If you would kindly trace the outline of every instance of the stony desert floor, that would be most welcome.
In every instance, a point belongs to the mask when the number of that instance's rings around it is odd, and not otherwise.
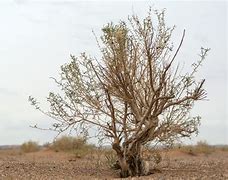
[[[43,150],[32,153],[21,153],[17,150],[0,150],[0,180],[9,179],[40,179],[67,179],[108,179],[118,179],[118,171],[110,169],[101,154],[97,153],[91,153],[81,159],[70,154],[59,152],[55,152],[48,150]],[[207,155],[203,154],[191,155],[176,150],[162,153],[163,161],[159,165],[154,173],[148,176],[141,177],[127,178],[128,179],[153,179],[157,180],[176,179],[196,179],[203,179],[207,180],[210,179],[217,180],[228,179],[228,151],[217,151]]]

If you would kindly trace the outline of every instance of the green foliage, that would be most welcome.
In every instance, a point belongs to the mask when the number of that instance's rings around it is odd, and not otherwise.
[[[37,142],[32,141],[28,141],[28,142],[23,143],[20,148],[21,151],[25,153],[35,152],[40,150],[40,148]]]

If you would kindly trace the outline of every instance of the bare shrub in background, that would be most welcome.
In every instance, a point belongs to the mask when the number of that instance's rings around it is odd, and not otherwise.
[[[32,141],[28,141],[28,142],[23,143],[20,147],[21,152],[27,153],[39,151],[40,149],[40,147],[37,142]]]
[[[62,136],[62,137],[57,138],[53,143],[51,146],[52,149],[56,151],[73,151],[74,149],[78,149],[82,148],[87,145],[86,143],[86,139],[81,137]]]
[[[196,145],[188,145],[180,146],[180,148],[179,148],[182,152],[195,156],[201,154],[208,155],[215,151],[216,149],[217,148],[210,145],[205,141],[198,141]]]
[[[201,100],[206,97],[206,93],[203,87],[205,80],[195,80],[195,74],[202,63],[209,49],[201,48],[198,60],[192,64],[192,71],[184,73],[180,71],[179,66],[174,63],[185,36],[185,30],[176,49],[171,42],[171,36],[175,27],[167,27],[164,18],[164,11],[161,12],[157,11],[152,15],[150,10],[147,17],[141,20],[135,15],[129,17],[127,22],[121,21],[117,24],[109,23],[102,29],[103,35],[97,40],[102,57],[98,60],[83,53],[79,57],[71,56],[71,62],[61,66],[61,76],[59,80],[54,79],[57,84],[61,89],[61,93],[50,92],[47,100],[50,104],[50,110],[47,112],[42,110],[36,100],[30,96],[29,99],[34,106],[39,110],[56,120],[52,129],[60,133],[69,129],[73,129],[87,133],[90,128],[95,126],[99,129],[99,136],[110,140],[113,148],[117,155],[118,161],[121,171],[121,177],[146,175],[148,168],[144,166],[148,163],[143,161],[142,156],[142,147],[149,143],[156,144],[170,144],[175,140],[185,137],[190,137],[192,133],[196,133],[200,122],[200,117],[191,117],[190,111],[193,107],[195,101]]]
[[[94,148],[92,145],[88,144],[86,138],[82,137],[63,136],[62,136],[58,138],[51,144],[50,149],[51,149],[57,152],[66,152],[73,153],[77,159],[83,157],[89,153]]]

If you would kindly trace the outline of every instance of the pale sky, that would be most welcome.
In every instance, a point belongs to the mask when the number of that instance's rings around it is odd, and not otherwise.
[[[57,77],[62,64],[69,62],[69,55],[73,54],[77,56],[81,52],[86,52],[93,56],[98,56],[99,52],[92,32],[92,28],[98,36],[101,32],[100,29],[107,23],[112,21],[117,22],[121,19],[126,20],[128,15],[135,13],[141,17],[145,16],[149,6],[155,9],[161,9],[166,8],[166,20],[168,25],[177,25],[173,39],[176,44],[180,38],[183,30],[186,29],[186,35],[185,40],[177,60],[184,63],[186,67],[198,59],[198,54],[201,46],[212,48],[198,75],[199,79],[205,78],[206,82],[205,87],[208,93],[208,101],[197,103],[192,114],[200,114],[202,118],[199,135],[189,142],[192,143],[202,140],[206,140],[211,144],[228,144],[228,113],[226,113],[228,97],[227,92],[228,88],[227,67],[227,2],[223,1],[187,1],[183,2],[177,1],[92,1],[60,0],[0,0],[0,123],[0,145],[9,144],[20,144],[26,141],[31,140],[37,141],[41,144],[50,141],[55,137],[55,133],[48,131],[43,131],[30,128],[29,125],[37,124],[42,127],[49,127],[51,121],[46,117],[32,107],[27,100],[29,95],[36,97],[40,102],[45,104],[48,92],[56,89],[55,83],[49,77]]]

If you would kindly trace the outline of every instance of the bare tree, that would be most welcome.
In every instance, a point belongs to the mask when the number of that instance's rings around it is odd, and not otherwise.
[[[83,52],[80,57],[71,56],[71,62],[61,66],[61,79],[55,81],[61,89],[61,94],[50,92],[49,97],[47,99],[50,104],[50,110],[47,112],[42,111],[38,105],[37,101],[31,97],[29,99],[34,106],[41,111],[56,120],[52,128],[60,133],[70,128],[87,132],[90,127],[96,126],[103,137],[109,138],[117,155],[122,177],[141,175],[147,174],[144,170],[145,162],[143,162],[141,153],[142,147],[149,143],[161,143],[168,144],[182,137],[190,137],[191,134],[197,132],[200,120],[199,116],[191,118],[190,111],[193,107],[195,101],[201,100],[206,97],[206,93],[203,87],[204,79],[198,82],[195,79],[195,74],[205,57],[209,49],[201,48],[200,56],[198,61],[192,65],[192,72],[181,73],[178,65],[174,63],[183,41],[186,32],[184,31],[179,44],[175,51],[171,41],[171,37],[174,27],[167,27],[164,20],[164,11],[161,12],[155,11],[154,15],[156,18],[152,20],[151,9],[147,17],[141,21],[136,15],[130,16],[127,23],[123,21],[115,25],[111,23],[102,28],[103,34],[97,42],[103,58],[98,60],[88,56]]]

